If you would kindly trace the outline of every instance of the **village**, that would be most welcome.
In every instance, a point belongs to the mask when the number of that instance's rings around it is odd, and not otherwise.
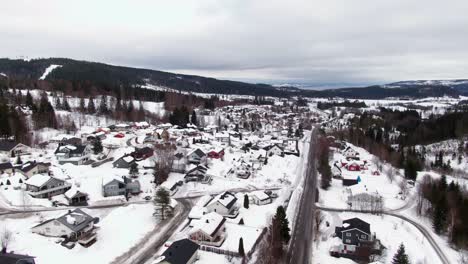
[[[287,206],[290,195],[299,182],[297,167],[304,162],[301,153],[311,126],[309,109],[305,107],[294,107],[284,102],[271,111],[271,107],[228,106],[209,113],[205,110],[198,110],[198,121],[195,116],[184,128],[165,123],[151,124],[147,122],[119,123],[105,127],[83,127],[74,134],[56,134],[33,147],[4,140],[0,144],[1,158],[0,171],[0,206],[5,210],[27,216],[16,220],[9,218],[2,221],[15,237],[9,248],[18,254],[34,256],[37,263],[53,263],[54,256],[73,257],[80,263],[93,257],[96,251],[101,251],[100,263],[110,262],[124,254],[134,245],[138,245],[150,233],[169,224],[177,225],[178,229],[164,245],[173,244],[169,248],[161,247],[159,254],[154,250],[154,259],[164,255],[167,263],[183,263],[171,261],[171,257],[183,255],[188,257],[186,264],[196,252],[198,263],[210,263],[202,259],[230,257],[234,262],[238,256],[239,243],[243,244],[245,254],[252,255],[270,219],[278,206]],[[117,251],[104,250],[105,244],[119,237],[115,235],[126,214],[135,214],[127,219],[137,226],[133,235],[122,237]],[[166,202],[158,204],[158,190],[163,190],[168,197]],[[48,254],[44,254],[44,247],[52,247]],[[184,212],[188,217],[176,221]],[[180,201],[190,201],[186,208]],[[199,128],[195,123],[207,124]]]

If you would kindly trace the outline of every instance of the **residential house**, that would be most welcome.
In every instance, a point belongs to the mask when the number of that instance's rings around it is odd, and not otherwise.
[[[359,183],[360,181],[360,176],[359,176],[355,174],[351,174],[345,173],[346,174],[342,174],[342,182],[343,186],[351,186]]]
[[[51,164],[50,163],[31,161],[29,161],[21,165],[16,166],[15,168],[25,176],[29,178],[36,174],[49,174],[49,168]]]
[[[125,181],[122,179],[116,178],[114,178],[104,183],[102,187],[103,191],[103,196],[106,197],[114,196],[125,195],[127,194]]]
[[[35,264],[35,262],[34,257],[26,255],[22,255],[14,253],[12,253],[0,252],[0,263],[5,264]]]
[[[123,168],[127,169],[131,167],[132,165],[136,163],[136,161],[134,157],[130,154],[126,154],[113,162],[113,167],[118,168]]]
[[[226,219],[218,213],[212,212],[205,215],[199,220],[194,223],[192,229],[189,234],[189,239],[190,239],[201,244],[218,247],[222,245],[226,237],[225,223]]]
[[[27,155],[31,153],[31,148],[28,146],[24,144],[15,142],[10,140],[0,140],[0,154],[2,154],[6,155],[10,157],[15,157],[19,155]]]
[[[191,264],[198,260],[198,250],[200,246],[196,243],[188,239],[183,239],[174,242],[166,249],[162,255],[161,260],[158,264]]]
[[[55,155],[59,163],[63,165],[63,164],[70,163],[76,165],[81,165],[88,161],[90,157],[92,151],[90,145],[66,145],[62,146],[58,146],[55,152]]]
[[[144,147],[142,148],[136,148],[134,152],[131,153],[131,157],[132,156],[137,160],[143,160],[150,157],[154,155],[154,151],[152,148],[148,147]]]
[[[354,159],[359,157],[359,152],[358,152],[349,146],[347,147],[346,147],[344,151],[341,153],[347,158],[349,158]]]
[[[35,198],[49,198],[56,195],[63,194],[71,188],[71,184],[63,180],[46,175],[42,174],[36,174],[31,177],[25,182],[26,186],[26,189],[31,196]]]
[[[189,170],[186,174],[184,178],[185,180],[185,182],[195,181],[196,182],[202,182],[206,181],[207,173],[208,168],[203,165],[197,165],[197,166]]]
[[[207,160],[207,156],[203,151],[198,148],[197,149],[193,151],[189,154],[187,156],[187,161],[188,163],[197,164],[206,164]]]
[[[275,155],[280,156],[284,156],[284,148],[277,144],[273,144],[263,148],[266,152],[267,156],[271,156]]]
[[[7,163],[0,163],[0,175],[5,174],[5,173],[9,175],[13,174],[14,173],[14,169],[13,165],[9,162],[5,162]]]
[[[224,148],[215,148],[217,149],[212,149],[212,150],[208,152],[207,156],[209,157],[207,158],[218,159],[223,159],[225,152],[224,153]]]
[[[75,187],[72,187],[71,189],[64,193],[64,195],[67,200],[69,205],[72,206],[84,206],[88,205],[88,194],[83,192],[82,192]]]
[[[225,192],[223,193],[218,195],[206,206],[209,213],[210,212],[215,212],[221,215],[229,217],[233,217],[237,216],[238,212],[238,209],[236,205],[237,199],[235,195],[233,193],[229,192]]]
[[[252,199],[254,204],[259,205],[263,205],[272,203],[272,198],[267,194],[263,191],[255,191],[251,193],[250,196]]]
[[[77,242],[84,246],[88,246],[96,241],[97,237],[95,224],[99,222],[99,219],[91,216],[80,209],[76,209],[58,218],[47,220],[33,227],[32,228],[32,232],[42,235],[52,237],[61,237],[66,239],[66,241]]]

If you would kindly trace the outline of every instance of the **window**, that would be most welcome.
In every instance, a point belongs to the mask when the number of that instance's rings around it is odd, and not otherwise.
[[[351,240],[349,239],[344,240],[347,242],[345,243],[351,243]]]
[[[346,233],[347,238],[348,237],[351,237],[351,233]]]
[[[361,235],[362,240],[363,239],[366,239],[366,235]]]

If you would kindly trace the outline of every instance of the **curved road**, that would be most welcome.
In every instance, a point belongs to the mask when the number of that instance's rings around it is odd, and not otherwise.
[[[450,264],[449,260],[442,249],[439,246],[430,233],[426,228],[415,221],[405,216],[392,212],[388,211],[384,211],[382,214],[391,216],[399,218],[411,224],[417,228],[424,236],[429,242],[439,257],[442,263],[446,264]],[[316,208],[324,211],[337,212],[349,212],[373,214],[369,211],[354,210],[350,209],[330,208],[326,207],[316,206]]]

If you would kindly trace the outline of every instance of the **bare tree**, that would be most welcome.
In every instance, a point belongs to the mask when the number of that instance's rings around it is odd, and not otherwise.
[[[171,145],[164,145],[160,146],[157,146],[155,152],[156,159],[154,171],[155,175],[155,183],[160,184],[167,180],[168,177],[173,165],[174,157],[174,147]]]
[[[13,234],[11,231],[11,230],[5,228],[1,231],[0,236],[0,243],[2,252],[6,253],[9,246],[13,241]]]
[[[404,200],[406,200],[406,198],[409,192],[407,180],[404,177],[400,182],[399,184],[400,192]]]
[[[317,241],[321,233],[320,228],[320,226],[324,220],[325,217],[324,216],[319,209],[315,212],[314,219],[314,241]]]

